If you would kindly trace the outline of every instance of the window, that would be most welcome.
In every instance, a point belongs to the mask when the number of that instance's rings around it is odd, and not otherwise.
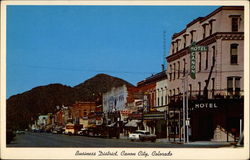
[[[206,55],[205,66],[205,70],[209,69],[208,68],[208,51],[206,51]]]
[[[238,32],[238,19],[240,18],[236,17],[233,17],[232,20],[232,32]]]
[[[187,47],[186,46],[186,38],[187,34],[186,34],[184,35],[183,36],[183,41],[184,39],[183,48]]]
[[[193,40],[193,32],[191,30],[190,35],[191,33],[191,39],[190,41],[192,44]]]
[[[163,96],[162,94],[161,101],[161,106],[163,106]]]
[[[172,42],[172,54],[174,54],[174,42]]]
[[[177,77],[179,80],[180,76],[180,61],[176,62],[178,63],[178,77]]]
[[[233,77],[227,77],[227,91],[229,95],[233,95]]]
[[[201,95],[201,82],[198,82],[198,95]]]
[[[212,65],[214,65],[215,61],[215,46],[213,46],[212,49],[212,55],[213,53],[212,60]]]
[[[179,98],[180,93],[180,89],[178,87],[177,90],[177,94]]]
[[[212,35],[213,29],[213,23],[212,22],[214,21],[210,21],[209,23],[210,25],[210,29],[209,34]]]
[[[157,89],[157,106],[160,106],[160,91],[161,90]]]
[[[175,101],[175,95],[176,97],[175,93],[175,89],[173,89],[173,93],[174,99]]]
[[[183,76],[185,76],[185,71],[186,73],[185,69],[186,65],[185,59],[183,59]]]
[[[240,77],[235,77],[235,95],[240,95]]]
[[[169,72],[170,76],[170,82],[172,79],[172,65],[170,65],[170,74]]]
[[[241,77],[227,77],[227,89],[228,95],[235,95],[239,96],[240,94],[240,81]]]
[[[230,60],[231,64],[237,64],[238,62],[238,44],[231,44],[230,49],[230,56],[231,54],[230,58],[231,56]]]
[[[199,52],[199,62],[198,71],[201,71],[201,52]]]
[[[173,76],[173,80],[175,80],[175,77],[176,67],[174,62],[173,66],[174,64],[173,69],[174,67]]]
[[[215,85],[215,78],[212,78],[212,98],[214,98]]]
[[[190,31],[191,38],[190,41],[191,43],[194,42],[194,32],[197,30],[194,30]]]
[[[87,110],[85,108],[83,115],[85,118],[87,115]]]
[[[203,28],[203,38],[207,37],[206,36],[206,25],[204,23]]]
[[[189,96],[192,97],[192,86],[193,85],[189,84],[189,93],[190,91]]]
[[[180,40],[177,40],[176,43],[176,52],[178,52],[178,41]]]

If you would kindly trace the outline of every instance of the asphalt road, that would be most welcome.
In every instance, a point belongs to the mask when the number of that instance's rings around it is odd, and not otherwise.
[[[108,147],[108,148],[113,147],[126,148],[130,147],[141,148],[210,148],[225,147],[225,145],[214,145],[208,144],[210,145],[202,144],[195,145],[187,144],[175,144],[163,142],[132,142],[124,138],[122,139],[118,139],[114,138],[112,139],[96,137],[78,136],[71,136],[60,134],[44,133],[40,133],[26,132],[25,134],[17,135],[14,140],[14,141],[7,145],[7,147],[75,147],[99,147],[103,148]]]

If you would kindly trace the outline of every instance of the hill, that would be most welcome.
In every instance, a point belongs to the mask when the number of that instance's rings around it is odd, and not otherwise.
[[[97,75],[76,86],[72,87],[60,84],[48,84],[50,85],[36,87],[32,89],[21,94],[15,95],[10,97],[7,101],[7,127],[16,129],[21,128],[23,129],[28,127],[31,122],[36,119],[39,114],[55,113],[56,106],[60,105],[70,105],[77,101],[95,101],[100,104],[102,102],[101,98],[102,94],[114,87],[122,86],[124,84],[129,86],[133,85],[119,78],[114,77],[104,74],[97,74]]]

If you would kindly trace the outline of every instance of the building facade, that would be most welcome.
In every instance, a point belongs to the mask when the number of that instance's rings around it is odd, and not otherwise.
[[[167,75],[165,71],[162,71],[145,79],[145,80],[138,82],[137,86],[138,92],[142,94],[143,96],[143,114],[142,114],[143,125],[146,130],[153,134],[156,134],[157,138],[166,138],[168,134],[168,130],[167,128],[168,124],[166,120],[167,120],[167,117],[166,117],[168,109],[168,105],[167,89],[168,91],[167,84]]]
[[[227,141],[237,138],[241,132],[239,124],[243,117],[243,98],[244,94],[243,89],[244,71],[243,73],[244,65],[244,8],[237,6],[223,6],[204,17],[200,17],[187,24],[186,28],[180,32],[173,35],[169,55],[167,58],[168,66],[167,71],[168,77],[168,93],[170,100],[170,110],[179,113],[179,116],[174,114],[176,122],[175,126],[179,126],[175,134],[181,136],[183,131],[183,123],[180,119],[183,105],[183,93],[188,94],[189,116],[191,121],[190,128],[190,137],[194,140],[210,140]],[[208,47],[207,51],[196,51],[194,61],[191,62],[189,48],[192,45]],[[191,69],[195,70],[195,79],[190,77]],[[194,63],[196,68],[190,68],[192,63]]]
[[[96,110],[96,103],[94,102],[86,102],[76,101],[70,108],[69,106],[70,113],[70,117],[72,117],[73,123],[76,124],[83,125],[84,128],[90,124],[94,124],[95,123],[95,119],[89,119],[89,115],[92,114],[94,114]]]

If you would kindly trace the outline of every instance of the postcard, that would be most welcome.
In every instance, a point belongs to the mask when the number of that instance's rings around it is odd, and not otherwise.
[[[163,159],[167,160],[178,159],[249,159],[249,8],[249,2],[245,1],[218,1],[80,1],[2,1],[1,6],[1,84],[1,159]]]

